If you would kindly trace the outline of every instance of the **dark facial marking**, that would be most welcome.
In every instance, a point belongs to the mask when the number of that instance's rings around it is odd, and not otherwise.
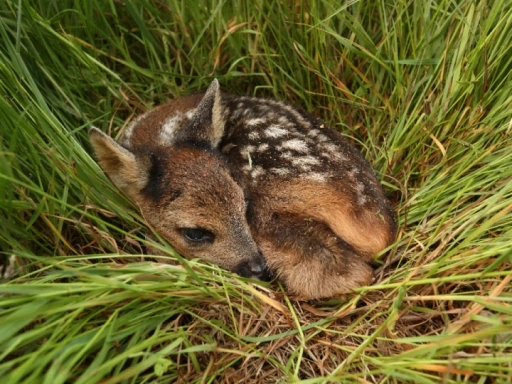
[[[141,193],[150,199],[154,201],[160,201],[162,198],[165,191],[162,187],[163,180],[164,176],[164,168],[163,159],[157,155],[153,153],[149,154],[150,167],[148,173],[148,181],[145,187],[141,191]]]
[[[159,203],[165,200],[166,203],[170,203],[182,195],[182,190],[176,189],[178,186],[165,180],[166,171],[165,171],[167,159],[163,156],[160,156],[154,153],[148,155],[150,163],[148,174],[148,181],[145,187],[141,191],[142,195],[154,202]]]

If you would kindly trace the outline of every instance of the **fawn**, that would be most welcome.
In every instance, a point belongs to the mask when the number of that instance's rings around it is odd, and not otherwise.
[[[156,107],[138,118],[127,127],[118,143],[96,128],[91,128],[89,135],[101,167],[115,185],[137,204],[146,220],[185,257],[205,259],[242,276],[263,279],[269,277],[269,272],[280,279],[291,293],[305,300],[330,297],[347,293],[353,288],[370,283],[373,275],[370,264],[374,255],[384,249],[394,240],[396,229],[395,215],[370,166],[356,149],[322,121],[279,101],[252,97],[221,94],[218,81],[214,80],[205,93],[180,98]]]

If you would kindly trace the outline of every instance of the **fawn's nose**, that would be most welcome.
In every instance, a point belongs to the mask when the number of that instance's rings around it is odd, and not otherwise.
[[[266,263],[265,259],[260,251],[257,256],[248,261],[243,262],[237,267],[235,272],[244,277],[267,281],[271,279],[271,274]]]
[[[255,275],[260,275],[266,268],[266,266],[260,262],[259,261],[257,262],[253,261],[249,263],[249,267],[252,274]]]

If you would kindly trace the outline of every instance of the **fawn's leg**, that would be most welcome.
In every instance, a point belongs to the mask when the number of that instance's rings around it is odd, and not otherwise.
[[[286,286],[288,291],[304,300],[336,296],[350,292],[354,288],[369,284],[372,279],[372,269],[356,251],[347,243],[337,236],[326,224],[312,219],[289,213],[272,213],[264,222],[253,220],[252,231],[256,242],[264,254],[270,268]]]

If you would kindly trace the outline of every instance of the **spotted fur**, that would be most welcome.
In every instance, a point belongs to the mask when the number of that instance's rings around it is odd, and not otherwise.
[[[205,93],[173,100],[144,114],[128,127],[118,144],[96,129],[92,129],[90,135],[101,165],[112,181],[137,203],[148,221],[185,256],[204,258],[243,275],[262,278],[266,267],[285,284],[290,292],[303,299],[330,297],[348,292],[354,288],[371,282],[372,270],[369,264],[375,255],[393,242],[396,230],[395,216],[372,169],[356,149],[322,121],[279,101],[245,96],[233,96],[220,93],[215,80]],[[186,245],[175,229],[179,227],[207,228],[216,239],[201,250]]]

